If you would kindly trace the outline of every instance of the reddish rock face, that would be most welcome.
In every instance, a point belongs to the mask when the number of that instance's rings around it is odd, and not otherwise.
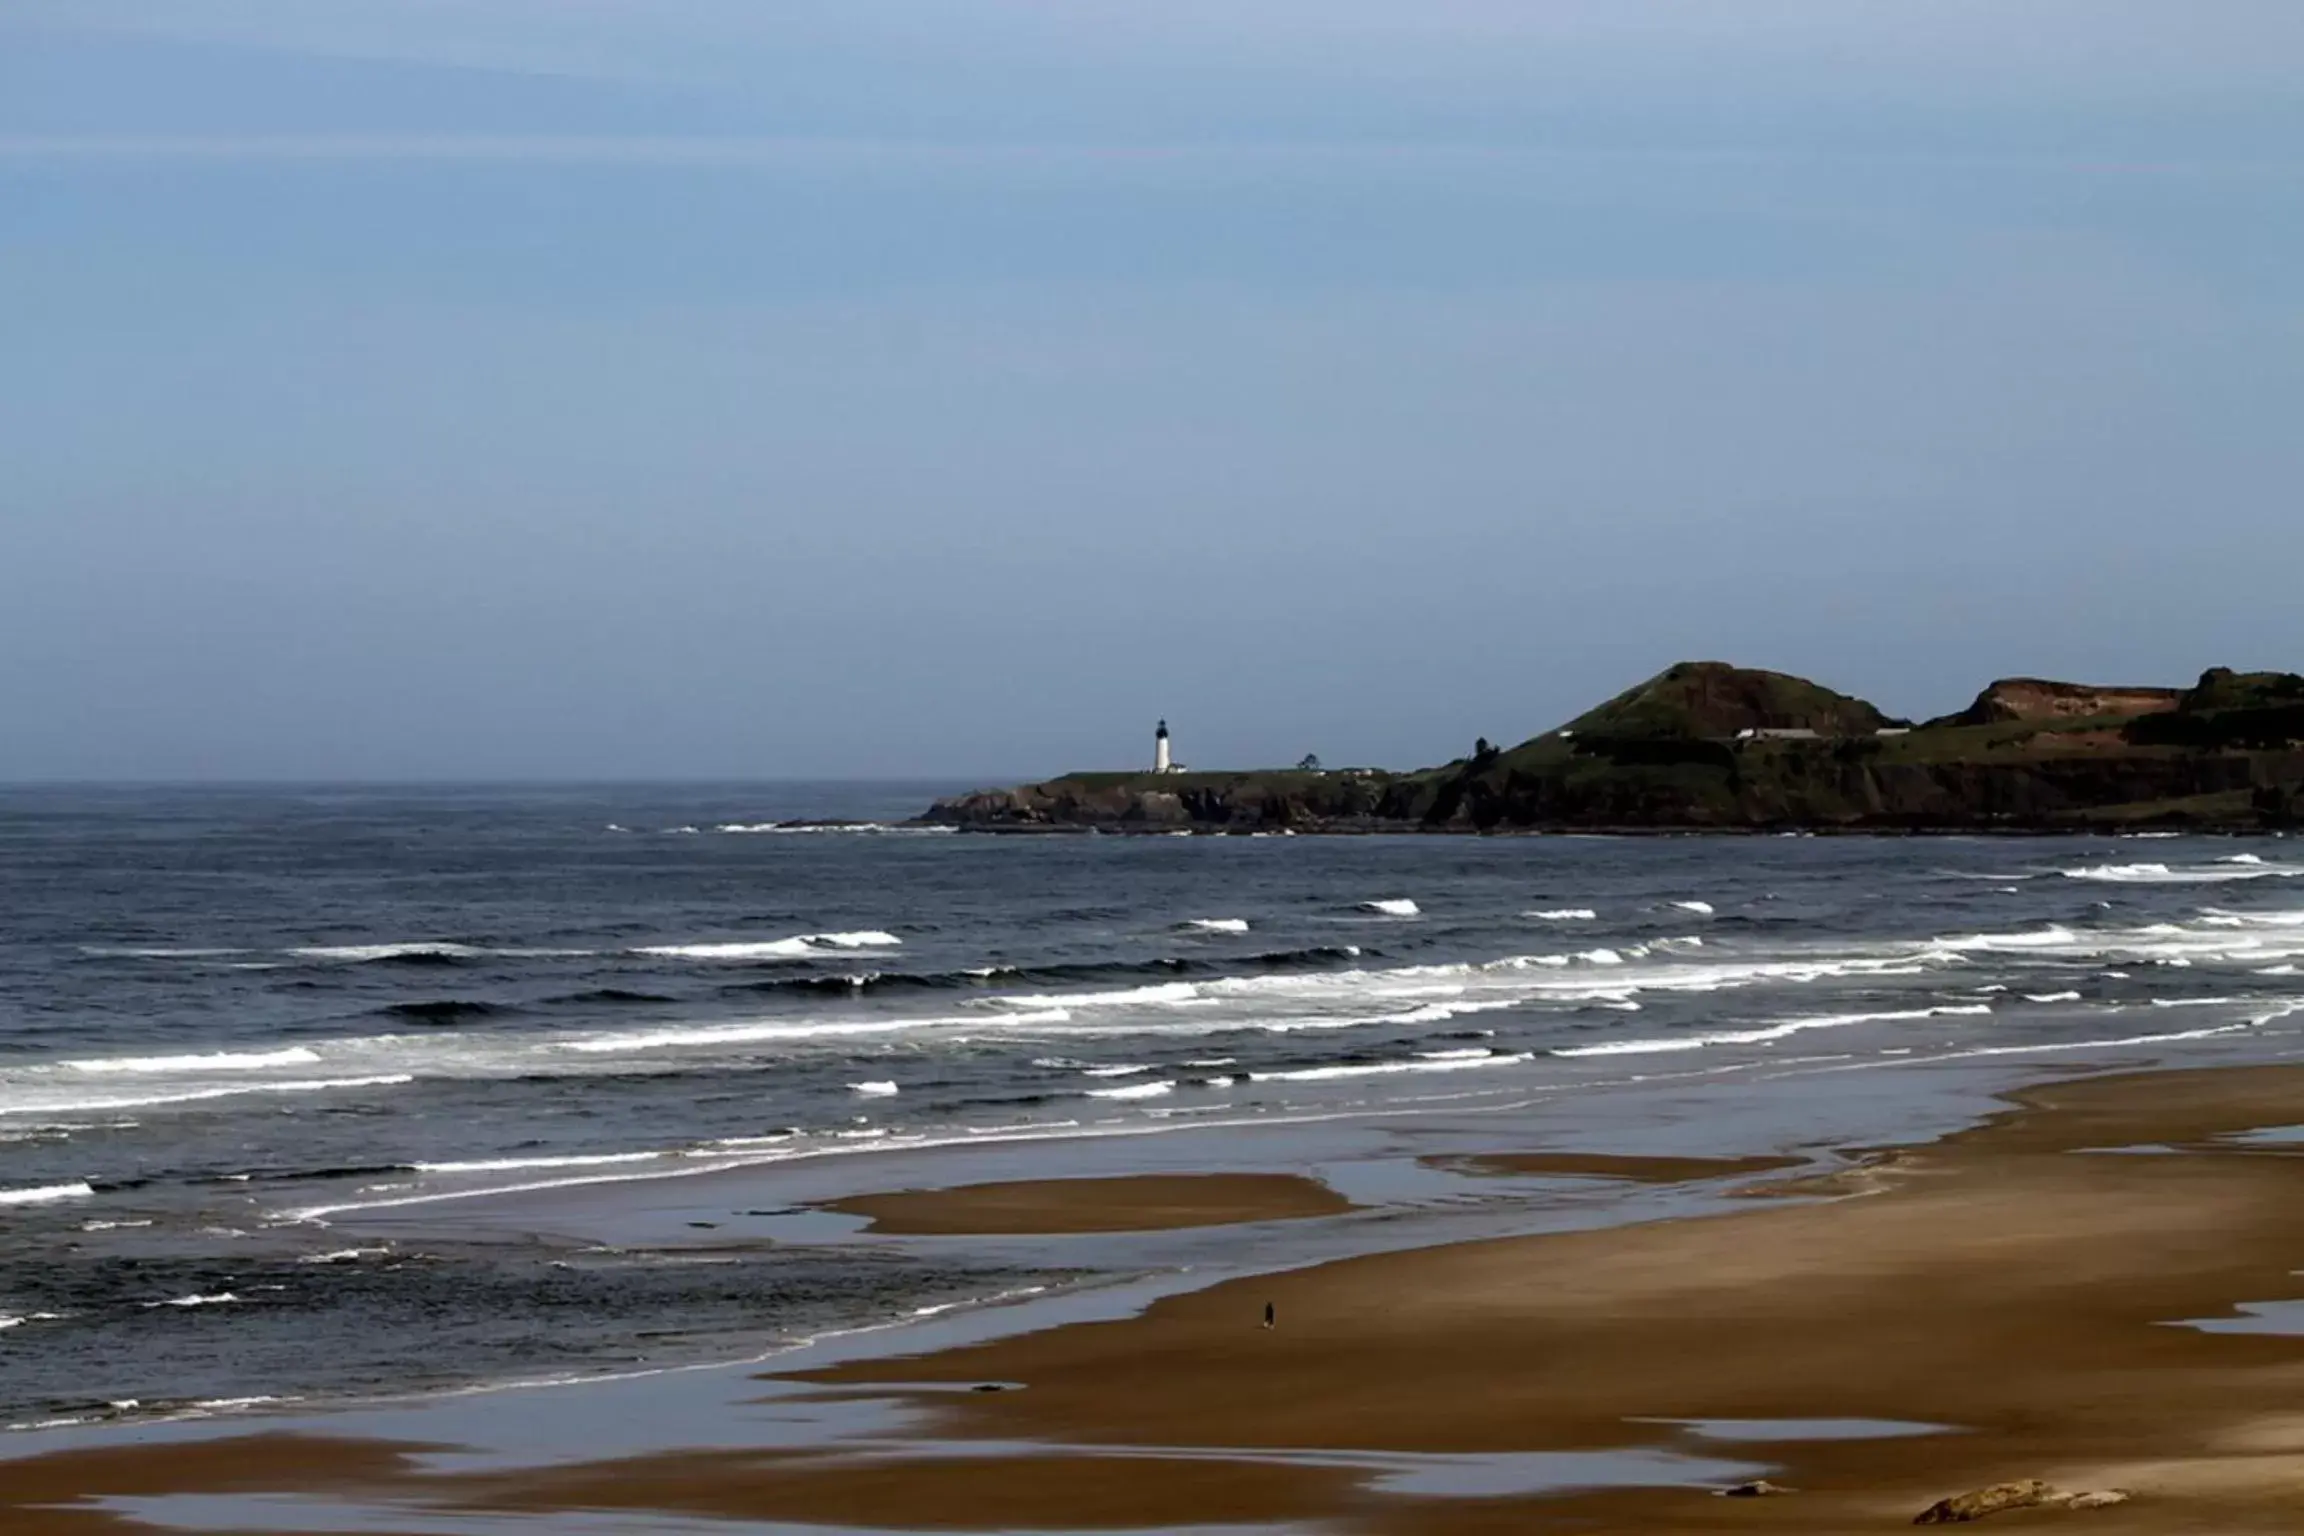
[[[1997,681],[1988,686],[1967,709],[1948,723],[1963,725],[1986,725],[2030,721],[2047,722],[2096,716],[2135,716],[2172,712],[2185,699],[2183,689],[2128,686],[2102,687],[2039,679],[2017,678]]]

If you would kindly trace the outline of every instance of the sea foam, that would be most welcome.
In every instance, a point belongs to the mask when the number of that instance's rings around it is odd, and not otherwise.
[[[1137,1100],[1166,1096],[1174,1090],[1176,1083],[1170,1080],[1161,1080],[1115,1088],[1087,1090],[1087,1097],[1111,1100]]]
[[[33,1113],[118,1110],[200,1102],[242,1095],[335,1091],[345,1089],[404,1085],[415,1081],[411,1074],[388,1074],[356,1078],[301,1080],[272,1082],[252,1081],[230,1085],[152,1093],[135,1096],[92,1099],[44,1099],[34,1102],[0,1103],[0,1116]]]
[[[2283,869],[2265,865],[2253,855],[2242,855],[2209,867],[2180,868],[2161,863],[2106,864],[2060,870],[2060,874],[2068,880],[2139,884],[2175,884],[2251,880],[2289,873]]]
[[[428,1174],[462,1174],[537,1169],[602,1166],[650,1161],[661,1155],[655,1152],[571,1155],[437,1162],[418,1162],[411,1165],[416,1172]]]
[[[294,1047],[272,1051],[243,1053],[225,1052],[163,1056],[69,1060],[61,1065],[82,1073],[125,1073],[161,1075],[170,1073],[256,1071],[285,1066],[317,1064],[319,1056],[308,1048]]]
[[[1939,1006],[1925,1009],[1831,1015],[1791,1019],[1752,1029],[1723,1031],[1676,1037],[1604,1042],[1588,1046],[1557,1048],[1549,1054],[1564,1058],[1575,1058],[1683,1052],[1722,1045],[1764,1044],[1809,1031],[1878,1023],[1904,1022],[1943,1017],[1990,1015],[1993,1011],[1989,1004]]]
[[[482,957],[487,951],[471,945],[449,942],[421,941],[360,945],[301,946],[286,952],[301,959],[333,962],[358,963],[404,959],[464,959]]]
[[[828,951],[849,951],[900,947],[902,940],[895,935],[880,930],[809,934],[768,941],[739,941],[643,946],[630,952],[655,958],[731,961],[800,958]]]
[[[1255,1072],[1248,1074],[1253,1082],[1310,1082],[1417,1073],[1440,1073],[1520,1064],[1535,1059],[1531,1052],[1491,1053],[1483,1051],[1371,1063],[1347,1063],[1305,1068]]]

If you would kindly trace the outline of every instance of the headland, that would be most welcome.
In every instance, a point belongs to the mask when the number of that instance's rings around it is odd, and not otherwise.
[[[1466,757],[1418,771],[1296,769],[1082,773],[940,800],[920,820],[975,831],[1241,832],[1597,832],[2112,833],[2128,831],[2260,832],[2304,826],[2304,675],[2212,669],[2189,689],[2004,679],[1984,688],[1967,710],[1915,724],[1805,679],[1714,662],[1683,662],[1562,725],[1504,749],[1482,743]]]

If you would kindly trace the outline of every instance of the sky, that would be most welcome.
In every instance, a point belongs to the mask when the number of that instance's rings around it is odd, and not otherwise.
[[[2304,8],[2289,0],[1541,0],[25,0],[0,6],[0,779],[1016,778],[1144,760],[1159,716],[1195,767],[1322,759],[1412,767],[1536,733],[1683,657],[1793,670],[1914,717],[1955,709],[1995,675],[2183,683],[2211,664],[2304,669]]]

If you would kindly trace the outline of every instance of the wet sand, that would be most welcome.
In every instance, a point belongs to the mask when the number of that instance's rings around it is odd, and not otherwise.
[[[1806,1182],[1836,1199],[1756,1202],[1735,1213],[1372,1255],[1172,1296],[1125,1320],[1076,1324],[921,1356],[872,1358],[789,1376],[838,1397],[907,1400],[924,1416],[900,1432],[846,1445],[724,1450],[474,1473],[418,1468],[380,1444],[312,1457],[241,1454],[261,1436],[193,1448],[79,1452],[0,1463],[0,1528],[81,1536],[125,1530],[86,1513],[32,1518],[24,1507],[81,1493],[339,1485],[362,1496],[490,1515],[605,1510],[903,1529],[1084,1529],[1282,1521],[1362,1531],[1839,1532],[1901,1528],[1936,1498],[2015,1477],[2135,1494],[2117,1509],[1997,1515],[1994,1529],[2063,1525],[2108,1536],[2169,1532],[2288,1533],[2304,1505],[2304,1338],[2198,1331],[2180,1320],[2231,1317],[2238,1303],[2304,1296],[2304,1155],[2221,1140],[2232,1132],[2304,1122],[2304,1068],[2281,1066],[2102,1078],[2030,1089],[2010,1112],[1934,1144],[1869,1157],[1859,1174]],[[1711,1439],[1684,1420],[1892,1420],[1947,1427],[1944,1433],[1825,1440],[1797,1424]],[[1572,1492],[1610,1475],[1620,1451],[1693,1457],[1675,1485]],[[1742,1464],[1801,1491],[1783,1498],[1719,1499],[1709,1491]],[[1034,1197],[1091,1203],[1108,1193],[1051,1180]]]
[[[0,1464],[0,1530],[11,1536],[112,1536],[151,1528],[102,1509],[100,1500],[190,1494],[327,1492],[340,1494],[404,1483],[413,1473],[417,1456],[440,1447],[281,1433],[254,1433],[223,1443],[81,1449]]]
[[[1428,1166],[1480,1176],[1605,1178],[1664,1184],[1765,1173],[1801,1166],[1804,1159],[1781,1156],[1716,1157],[1688,1156],[1652,1156],[1566,1152],[1553,1152],[1438,1155],[1420,1159]]]
[[[1335,1215],[1354,1209],[1349,1201],[1315,1180],[1292,1174],[1214,1173],[998,1182],[943,1189],[863,1194],[824,1202],[819,1208],[872,1219],[868,1230],[891,1235],[1006,1235],[1148,1231]]]

